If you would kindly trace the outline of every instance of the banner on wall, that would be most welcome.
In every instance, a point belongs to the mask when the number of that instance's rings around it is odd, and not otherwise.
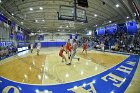
[[[106,33],[112,35],[110,34],[115,34],[117,31],[117,25],[116,24],[112,24],[107,26],[106,27]]]
[[[105,27],[99,27],[101,28],[97,28],[96,33],[97,31],[97,35],[104,35],[105,33]]]
[[[138,30],[137,26],[136,21],[129,21],[127,22],[126,23],[127,28],[127,32],[129,35],[133,35],[133,34],[138,32]]]
[[[0,44],[0,46],[4,47],[9,46],[10,46],[14,43],[10,41],[1,41]]]

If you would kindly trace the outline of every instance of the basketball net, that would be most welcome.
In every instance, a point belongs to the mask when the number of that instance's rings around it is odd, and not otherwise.
[[[75,28],[75,26],[74,22],[70,21],[69,23],[69,27],[74,28]]]

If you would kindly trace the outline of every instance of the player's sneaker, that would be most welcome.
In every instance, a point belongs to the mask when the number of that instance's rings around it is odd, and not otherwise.
[[[71,65],[71,63],[67,63],[66,65]]]
[[[81,58],[78,58],[78,62],[80,59]]]

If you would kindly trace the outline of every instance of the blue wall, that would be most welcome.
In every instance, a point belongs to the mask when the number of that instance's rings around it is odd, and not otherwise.
[[[66,44],[66,42],[41,42],[41,47],[59,47]]]

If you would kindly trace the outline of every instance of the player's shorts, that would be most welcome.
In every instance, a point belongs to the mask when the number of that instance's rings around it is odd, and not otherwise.
[[[65,56],[63,54],[59,54],[60,58],[61,57]]]
[[[87,50],[87,47],[83,47],[83,50]]]
[[[67,51],[71,52],[73,50],[69,48],[66,48],[66,52]]]

